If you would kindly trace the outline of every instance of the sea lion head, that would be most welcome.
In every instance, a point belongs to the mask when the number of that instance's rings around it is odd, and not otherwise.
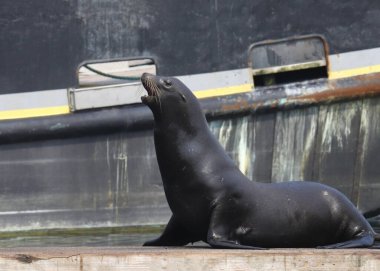
[[[146,73],[141,76],[141,81],[148,94],[141,97],[142,103],[148,106],[153,113],[156,121],[164,118],[169,119],[172,121],[178,120],[179,121],[186,121],[190,111],[201,112],[199,104],[196,97],[193,94],[180,80],[172,77],[158,76]],[[196,112],[191,114],[197,114]]]

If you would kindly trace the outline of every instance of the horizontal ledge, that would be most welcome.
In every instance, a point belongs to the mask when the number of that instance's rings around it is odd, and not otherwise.
[[[245,113],[252,113],[275,110],[281,110],[305,107],[321,104],[327,104],[380,95],[380,73],[360,76],[350,78],[333,80],[323,79],[319,79],[296,83],[267,87],[263,87],[252,92],[223,97],[216,99],[205,99],[202,104],[205,112],[209,118],[213,118],[228,115],[233,115]]]
[[[60,248],[49,247],[51,248],[28,248],[0,249],[0,267],[4,270],[26,270],[30,271],[37,270],[85,270],[89,271],[94,270],[153,270],[157,271],[162,270],[263,270],[320,270],[375,271],[380,265],[380,250],[355,249],[345,250],[288,249],[274,249],[257,251],[253,250],[232,250],[184,247],[180,248],[158,248],[132,247]]]
[[[315,60],[317,61],[312,61],[299,63],[289,64],[290,65],[275,66],[263,68],[258,68],[252,69],[252,72],[253,76],[263,75],[280,73],[283,72],[292,71],[303,70],[312,68],[325,67],[326,65],[326,60]]]
[[[338,102],[346,100],[359,99],[365,97],[380,95],[380,73],[343,79],[333,80],[321,79],[272,87],[265,87],[249,92],[225,96],[201,99],[200,102],[204,112],[208,119],[230,116],[238,114],[254,113],[271,110],[280,110],[311,106],[319,104]],[[153,115],[147,107],[141,104],[130,105],[92,110],[87,110],[71,114],[37,118],[4,121],[0,121],[0,144],[5,144],[26,141],[54,139],[120,132],[135,131],[153,128]]]

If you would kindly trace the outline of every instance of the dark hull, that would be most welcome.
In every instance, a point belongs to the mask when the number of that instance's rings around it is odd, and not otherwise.
[[[155,156],[151,116],[148,108],[142,105],[78,113],[76,117],[83,120],[83,128],[79,129],[66,117],[50,117],[18,121],[18,129],[5,129],[17,121],[1,122],[0,129],[4,132],[1,137],[0,168],[2,189],[0,194],[1,208],[0,225],[6,230],[92,226],[96,227],[157,224],[165,223],[170,214],[166,201]],[[210,128],[245,174],[254,181],[266,182],[299,181],[318,181],[335,187],[346,194],[364,213],[379,208],[379,175],[380,130],[379,119],[380,111],[379,88],[370,93],[355,93],[360,96],[354,99],[351,88],[343,88],[335,90],[341,92],[341,96],[322,98],[330,89],[303,95],[281,93],[279,89],[274,94],[269,87],[266,91],[232,96],[224,99],[206,99],[201,102],[210,123]],[[33,129],[36,121],[41,122],[38,130]],[[320,80],[318,84],[324,86],[326,81]]]
[[[380,47],[380,42],[375,35],[380,25],[375,19],[380,11],[380,5],[369,1],[337,3],[326,1],[311,4],[306,2],[295,4],[284,1],[243,1],[223,2],[185,1],[179,10],[175,1],[77,1],[4,1],[0,14],[1,31],[6,34],[0,35],[0,94],[72,87],[77,86],[77,67],[84,60],[126,57],[152,57],[158,64],[159,74],[177,75],[245,68],[248,62],[247,50],[250,44],[263,40],[315,33],[324,35],[333,54],[370,48]],[[171,215],[164,194],[157,165],[152,134],[153,121],[149,109],[140,104],[86,111],[60,116],[0,121],[0,228],[4,231],[55,228],[92,227],[111,227],[131,225],[164,224]],[[252,93],[201,100],[202,106],[210,122],[210,128],[246,175],[254,181],[277,182],[292,180],[318,181],[335,187],[345,193],[364,213],[379,209],[380,177],[380,98],[380,82],[377,75],[335,81],[321,80],[296,84],[290,89],[282,87],[258,89]],[[319,83],[323,91],[313,90]],[[299,89],[311,90],[299,95]]]

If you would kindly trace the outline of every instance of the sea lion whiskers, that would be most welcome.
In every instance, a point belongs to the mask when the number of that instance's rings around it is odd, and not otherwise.
[[[158,97],[161,93],[159,92],[161,92],[157,85],[156,85],[154,81],[148,79],[147,82],[148,87],[149,87],[151,92],[151,96]]]
[[[161,91],[158,86],[157,86],[153,80],[149,80],[148,78],[147,83],[147,84],[151,91],[151,96],[153,96],[157,102],[159,106],[161,114],[163,112],[162,110],[162,106],[160,98],[161,92]]]

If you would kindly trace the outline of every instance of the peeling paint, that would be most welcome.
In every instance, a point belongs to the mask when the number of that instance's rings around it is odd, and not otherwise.
[[[237,164],[241,172],[246,175],[248,171],[248,167],[251,165],[250,157],[249,152],[250,154],[250,149],[248,145],[248,135],[249,137],[248,128],[248,117],[243,117],[245,118],[241,118],[239,122],[235,132],[236,132],[235,140],[234,149],[236,149],[237,147],[238,153],[237,160],[238,160]]]
[[[209,123],[209,127],[211,131],[215,136],[224,149],[227,149],[228,140],[231,136],[232,126],[232,120],[217,120],[219,121],[214,121]]]

